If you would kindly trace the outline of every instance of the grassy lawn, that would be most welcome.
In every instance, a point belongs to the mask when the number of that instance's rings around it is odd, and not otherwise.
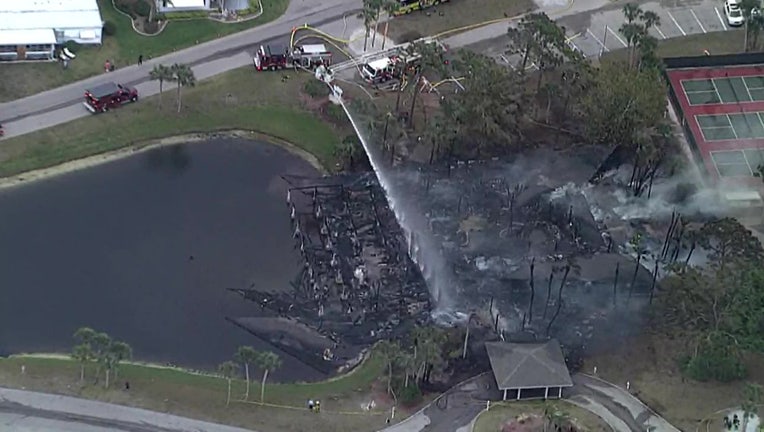
[[[263,431],[305,431],[330,432],[347,430],[370,431],[381,429],[385,424],[387,406],[378,398],[377,387],[384,393],[384,383],[377,382],[384,373],[384,365],[381,357],[374,355],[349,374],[323,382],[307,384],[270,384],[266,386],[265,403],[293,407],[288,408],[241,402],[246,384],[240,379],[233,381],[231,406],[225,406],[227,385],[225,380],[217,377],[197,375],[174,369],[128,364],[120,366],[118,382],[108,390],[93,384],[95,368],[92,364],[86,369],[86,384],[79,383],[79,364],[64,358],[12,357],[0,359],[0,381],[2,386],[69,395],[138,407]],[[260,401],[259,372],[255,371],[249,400]],[[308,412],[305,408],[308,398],[321,400],[322,410],[320,414]],[[364,412],[361,407],[373,398],[377,401],[378,408],[370,412]],[[130,391],[124,390],[124,381],[130,382]],[[25,375],[20,375],[21,365],[25,365]]]
[[[77,58],[69,64],[69,68],[65,70],[57,63],[25,63],[5,64],[0,67],[0,102],[13,100],[95,75],[103,72],[103,64],[108,59],[115,63],[118,68],[130,64],[137,63],[138,56],[142,54],[146,58],[155,57],[272,21],[282,15],[288,6],[289,0],[262,0],[264,12],[259,18],[241,23],[224,24],[204,18],[182,21],[170,21],[162,33],[156,36],[148,37],[140,35],[133,30],[130,18],[119,13],[113,6],[110,0],[98,0],[102,17],[106,21],[112,22],[116,29],[114,36],[104,36],[102,45],[97,47],[82,47],[76,52]]]
[[[532,0],[452,0],[447,3],[420,11],[394,18],[390,21],[388,36],[397,42],[407,42],[425,36],[438,34],[450,30],[491,20],[520,15],[536,8]]]
[[[178,114],[175,107],[175,91],[172,87],[164,92],[162,110],[158,105],[158,96],[152,96],[108,113],[85,117],[71,122],[66,127],[66,133],[62,134],[60,128],[51,128],[4,140],[0,150],[0,178],[126,147],[138,147],[153,139],[188,133],[235,129],[251,130],[287,141],[312,154],[326,167],[333,167],[335,145],[352,130],[346,120],[333,123],[322,119],[316,114],[323,111],[325,105],[307,98],[302,92],[304,81],[314,79],[311,75],[289,73],[290,79],[283,82],[281,73],[256,73],[251,67],[238,69],[201,82],[197,87],[185,89],[183,93],[183,111]]]
[[[515,419],[519,416],[533,414],[543,417],[544,407],[544,402],[508,402],[498,406],[492,406],[489,411],[481,413],[474,425],[473,432],[501,432],[503,423]],[[556,408],[565,413],[578,425],[584,430],[590,432],[603,432],[611,430],[607,424],[597,416],[587,411],[576,406],[563,401],[552,403]]]
[[[745,380],[727,383],[695,381],[683,378],[678,368],[679,350],[683,342],[656,335],[646,335],[624,341],[616,351],[587,359],[583,370],[591,372],[596,365],[599,376],[611,382],[622,385],[629,380],[631,384],[631,392],[675,426],[684,431],[694,431],[701,421],[709,416],[720,426],[717,430],[721,430],[721,415],[711,415],[718,410],[741,405],[743,401],[745,381],[764,385],[764,354],[749,354],[744,358],[749,375]]]

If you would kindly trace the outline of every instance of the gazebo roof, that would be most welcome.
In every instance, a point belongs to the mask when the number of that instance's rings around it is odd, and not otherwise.
[[[535,343],[521,343],[489,342],[485,343],[492,369],[499,389],[517,389],[555,387],[571,387],[573,384],[563,356],[561,348],[557,340],[553,339],[545,342]]]

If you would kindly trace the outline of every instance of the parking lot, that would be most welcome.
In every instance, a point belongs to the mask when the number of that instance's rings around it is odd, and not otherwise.
[[[704,0],[700,1],[675,0],[669,6],[655,2],[644,3],[640,6],[645,11],[653,11],[658,15],[660,23],[649,30],[650,34],[659,40],[703,33],[734,30],[728,26],[721,1]],[[565,27],[568,37],[567,45],[581,52],[588,58],[595,58],[605,53],[628,47],[626,39],[618,30],[625,21],[621,7],[614,5],[592,12],[588,12],[559,19],[558,24]],[[517,70],[522,60],[521,55],[511,52],[508,47],[508,41],[506,36],[470,45],[470,49],[492,57],[502,64]],[[687,55],[702,55],[705,47],[697,46],[697,52],[688,52]],[[525,68],[535,69],[536,65],[529,61]]]
[[[645,3],[640,6],[645,11],[652,11],[658,15],[660,23],[649,30],[650,34],[659,40],[696,34],[729,30],[723,8],[723,2],[706,0],[690,3],[681,1],[673,2],[671,8],[655,2]],[[620,34],[618,30],[625,21],[621,8],[614,8],[596,12],[586,17],[566,17],[558,22],[568,30],[570,44],[581,52],[587,57],[595,57],[607,52],[628,47],[624,36]],[[704,47],[698,47],[698,52],[689,54],[702,55]]]

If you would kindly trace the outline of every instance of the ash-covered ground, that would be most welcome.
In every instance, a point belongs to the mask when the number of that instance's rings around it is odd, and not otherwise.
[[[427,322],[431,308],[428,288],[417,266],[409,257],[406,240],[381,188],[373,172],[360,175],[338,176],[323,178],[284,178],[292,185],[286,197],[285,213],[291,221],[295,246],[300,251],[303,267],[289,290],[278,292],[257,289],[239,290],[244,297],[258,303],[266,313],[264,317],[239,319],[237,323],[318,369],[329,372],[357,359],[360,351],[379,339],[395,337],[415,325]]]
[[[285,214],[292,222],[295,244],[301,251],[304,266],[290,291],[283,293],[241,289],[242,295],[259,303],[272,316],[237,323],[328,372],[348,362],[373,341],[400,334],[430,318],[444,325],[464,323],[472,316],[511,340],[514,335],[557,338],[570,349],[594,350],[610,347],[628,334],[640,331],[645,307],[659,287],[665,263],[682,262],[689,253],[682,236],[691,219],[702,220],[701,210],[712,213],[720,210],[714,195],[705,190],[686,187],[692,181],[676,175],[656,180],[645,196],[635,198],[628,189],[630,166],[603,174],[594,185],[590,180],[602,161],[602,150],[586,152],[537,151],[511,160],[454,163],[449,166],[402,164],[384,171],[384,191],[373,173],[320,178],[291,178]],[[685,212],[679,228],[679,212]]]

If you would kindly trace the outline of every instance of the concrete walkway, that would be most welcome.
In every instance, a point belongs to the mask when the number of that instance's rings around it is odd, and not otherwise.
[[[681,432],[623,388],[619,387],[595,377],[583,374],[574,374],[573,378],[574,386],[568,393],[568,400],[598,415],[619,432],[624,431],[630,431],[641,432],[653,430],[663,432]]]
[[[433,402],[415,414],[400,423],[385,429],[379,432],[418,432],[422,431],[443,432],[469,432],[472,421],[486,407],[485,400],[494,399],[499,395],[493,376],[489,373],[484,373],[455,386],[439,397]]]
[[[0,430],[48,432],[61,431],[102,432],[167,432],[194,431],[217,432],[248,432],[244,429],[205,422],[147,410],[64,396],[0,388]],[[397,424],[384,429],[379,432],[470,432],[474,420],[485,408],[487,400],[496,400],[499,394],[491,373],[485,373],[457,385],[415,414]],[[653,430],[663,432],[680,432],[677,429],[624,389],[594,377],[577,373],[573,377],[574,387],[567,391],[567,400],[599,416],[618,432],[643,432]]]
[[[20,390],[0,388],[0,431],[60,432],[67,431],[90,432],[189,432],[193,431],[216,432],[252,432],[244,429],[195,420],[147,410],[65,396],[54,395]]]

